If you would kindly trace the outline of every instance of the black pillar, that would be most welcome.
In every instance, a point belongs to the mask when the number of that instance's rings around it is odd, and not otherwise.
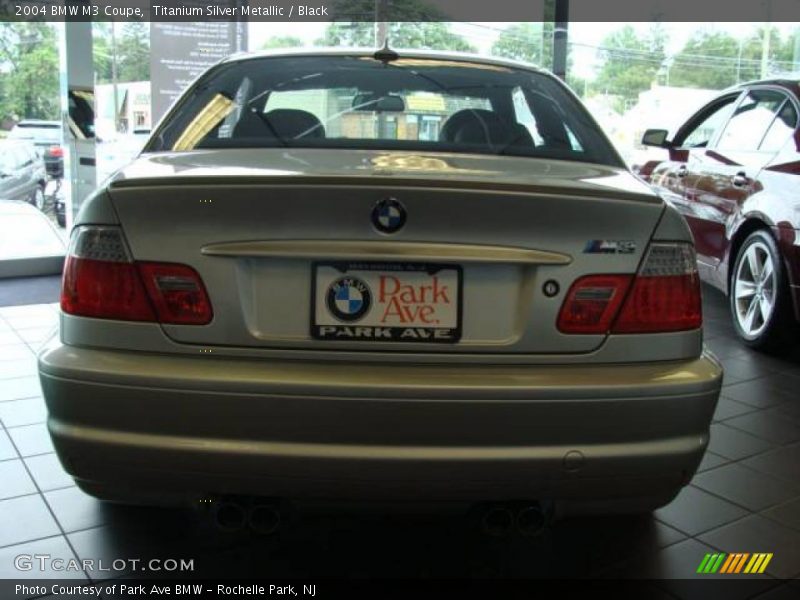
[[[554,23],[553,50],[553,73],[563,80],[566,80],[567,61],[567,51],[569,12],[569,0],[555,0]]]

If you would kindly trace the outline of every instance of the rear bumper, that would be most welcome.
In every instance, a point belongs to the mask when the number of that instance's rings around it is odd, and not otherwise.
[[[170,356],[76,348],[55,343],[41,353],[39,363],[53,441],[65,468],[88,488],[115,490],[120,499],[156,494],[190,500],[211,494],[238,493],[309,499],[486,501],[519,498],[550,499],[578,512],[582,506],[623,507],[636,498],[657,497],[666,501],[690,480],[703,455],[721,382],[721,366],[709,354],[690,361],[637,365],[577,366],[505,366],[349,363],[341,364]]]

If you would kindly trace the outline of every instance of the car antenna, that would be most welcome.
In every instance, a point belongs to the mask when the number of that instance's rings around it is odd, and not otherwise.
[[[389,46],[389,40],[388,35],[385,39],[383,47],[379,49],[373,54],[373,58],[382,62],[385,64],[391,62],[395,61],[399,59],[399,55],[396,51],[392,50]]]

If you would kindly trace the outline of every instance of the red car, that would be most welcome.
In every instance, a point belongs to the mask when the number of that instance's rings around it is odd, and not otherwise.
[[[685,217],[694,235],[701,278],[729,295],[734,328],[745,345],[764,350],[778,350],[796,341],[800,307],[800,145],[798,126],[800,110],[800,87],[797,80],[771,80],[743,84],[725,91],[693,115],[669,141],[667,130],[650,129],[645,132],[642,144],[668,149],[669,160],[650,162],[641,167],[640,174]]]

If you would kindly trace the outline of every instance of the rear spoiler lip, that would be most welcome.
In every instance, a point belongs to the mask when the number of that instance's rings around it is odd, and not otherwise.
[[[180,175],[157,177],[138,177],[134,179],[116,179],[108,184],[109,191],[128,189],[196,186],[206,189],[210,186],[220,186],[226,189],[235,186],[252,186],[301,187],[305,186],[397,188],[412,189],[417,188],[451,190],[474,192],[489,192],[584,197],[662,205],[663,200],[656,194],[630,192],[610,186],[602,189],[591,186],[505,182],[494,179],[489,180],[443,179],[426,179],[410,177],[393,177],[378,175],[369,176],[285,175],[246,176],[238,175]]]

